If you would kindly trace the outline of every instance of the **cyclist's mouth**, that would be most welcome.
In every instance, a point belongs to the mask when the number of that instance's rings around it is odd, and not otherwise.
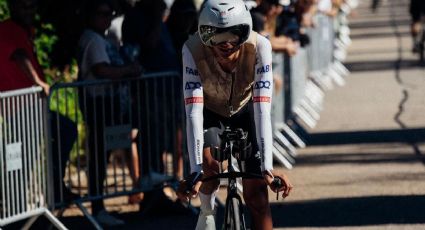
[[[221,46],[217,47],[217,49],[219,56],[224,57],[228,57],[238,50],[237,47],[219,47]]]

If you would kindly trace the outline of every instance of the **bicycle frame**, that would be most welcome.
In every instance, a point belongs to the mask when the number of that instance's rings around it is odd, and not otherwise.
[[[233,198],[237,198],[239,206],[237,209],[239,211],[239,223],[234,223],[240,226],[242,230],[246,229],[245,221],[244,216],[242,204],[242,200],[237,190],[237,177],[229,177],[228,180],[228,184],[227,191],[225,215],[224,224],[227,228],[228,223],[232,221],[232,220],[227,219],[232,215],[228,213],[232,210],[229,210],[230,205],[234,205],[234,204],[230,202],[233,202]],[[232,162],[234,158],[233,155],[233,141],[230,141],[230,152],[228,160],[228,171],[229,173],[236,172]],[[235,222],[238,222],[238,221],[235,220]]]
[[[225,208],[224,229],[230,229],[245,230],[246,228],[241,197],[238,193],[237,184],[237,178],[263,178],[262,175],[257,175],[257,174],[241,172],[244,170],[244,161],[240,161],[240,165],[241,171],[237,171],[232,162],[237,162],[234,152],[234,145],[242,137],[238,137],[237,132],[232,131],[228,128],[226,128],[225,132],[228,132],[223,141],[224,145],[221,146],[223,151],[227,156],[223,159],[228,159],[228,164],[227,173],[220,173],[216,175],[203,179],[204,182],[209,181],[215,179],[223,178],[227,178],[228,180],[227,194]],[[245,136],[244,135],[243,131],[241,136]]]

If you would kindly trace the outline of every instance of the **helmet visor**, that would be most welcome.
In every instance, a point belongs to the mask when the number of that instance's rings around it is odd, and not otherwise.
[[[199,31],[200,37],[204,44],[211,46],[215,46],[224,43],[230,43],[235,46],[237,46],[243,43],[247,40],[249,33],[249,25],[243,24],[239,24],[241,25],[237,25],[230,27],[224,28],[220,28],[212,26],[204,25],[200,26]]]

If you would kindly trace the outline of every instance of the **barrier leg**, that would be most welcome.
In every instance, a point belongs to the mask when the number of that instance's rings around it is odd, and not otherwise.
[[[67,228],[53,215],[50,211],[46,209],[44,213],[44,214],[50,221],[55,227],[61,230],[67,230]]]
[[[316,126],[316,122],[307,112],[303,110],[299,107],[297,107],[294,109],[294,113],[307,125],[311,128],[314,128]]]
[[[280,149],[278,150],[275,144],[272,145],[274,145],[272,151],[274,157],[288,169],[292,169],[293,167],[291,163],[282,155],[287,152],[284,151],[286,150]]]
[[[279,131],[275,131],[274,134],[274,138],[283,148],[287,150],[287,153],[291,155],[292,156],[296,156],[296,150],[295,148],[283,134]],[[291,163],[295,163],[293,162],[289,159]]]
[[[37,216],[34,216],[29,219],[28,220],[22,228],[24,230],[28,230],[34,223],[38,218],[40,215],[35,215]]]
[[[276,128],[282,132],[283,132],[288,135],[291,139],[292,141],[296,143],[298,147],[303,148],[307,147],[306,146],[306,145],[302,139],[287,125],[284,123],[278,123],[280,124],[276,124]]]
[[[103,230],[103,229],[95,219],[92,215],[90,215],[86,208],[83,206],[81,202],[75,202],[75,203],[78,207],[83,213],[84,215],[97,230]]]

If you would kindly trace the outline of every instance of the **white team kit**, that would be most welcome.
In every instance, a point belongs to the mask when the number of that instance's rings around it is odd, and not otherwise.
[[[203,113],[204,107],[224,117],[230,117],[243,107],[248,103],[253,103],[256,136],[258,148],[262,156],[262,171],[273,169],[272,158],[272,133],[270,113],[273,89],[272,58],[272,52],[270,42],[264,37],[252,31],[251,30],[250,40],[255,43],[250,47],[254,47],[252,51],[243,53],[243,60],[252,59],[251,66],[237,66],[234,71],[236,73],[224,73],[215,61],[216,70],[210,71],[203,70],[202,63],[199,59],[199,55],[194,54],[200,47],[190,48],[187,41],[182,50],[183,58],[183,83],[184,97],[186,112],[188,148],[190,160],[191,172],[200,172],[202,169],[202,158],[204,142],[204,118]],[[204,59],[212,59],[204,61],[210,66],[214,66],[214,57],[207,57]],[[215,79],[217,75],[221,76],[228,79],[219,80]],[[249,42],[245,42],[242,46],[249,44]],[[237,81],[232,77],[237,76]],[[207,62],[212,60],[212,64]],[[236,104],[231,102],[236,100]],[[205,51],[209,48],[204,47]],[[203,74],[210,75],[205,77]],[[200,36],[196,34],[192,36]],[[215,84],[211,83],[215,80]]]
[[[201,204],[196,230],[215,230],[215,199],[219,184],[219,180],[203,182],[201,188],[194,186],[205,171],[205,175],[217,173],[215,167],[219,165],[211,160],[208,149],[206,153],[207,160],[203,166],[204,148],[221,146],[220,133],[224,126],[234,129],[242,129],[246,133],[252,152],[244,158],[244,173],[262,175],[263,179],[244,180],[244,198],[250,211],[256,210],[255,222],[272,226],[269,206],[267,200],[268,193],[267,185],[271,186],[271,180],[275,179],[273,170],[272,147],[271,105],[273,92],[272,50],[269,40],[252,30],[252,20],[249,10],[242,0],[208,0],[203,3],[198,22],[198,32],[190,36],[182,48],[183,68],[183,86],[186,115],[186,131],[191,173],[189,177],[180,183],[178,195],[183,200],[187,200],[190,196],[199,193]]]

